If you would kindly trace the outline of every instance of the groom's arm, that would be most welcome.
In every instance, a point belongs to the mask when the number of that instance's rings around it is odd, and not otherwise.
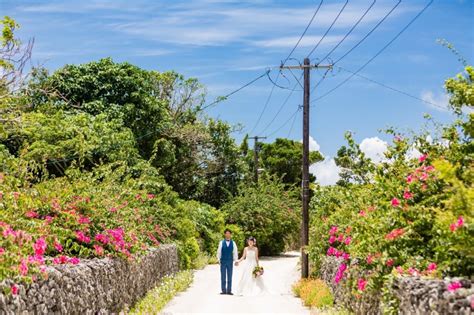
[[[222,242],[220,241],[218,246],[217,253],[217,259],[220,263],[222,248]]]
[[[233,249],[234,247],[233,254],[233,260],[236,261],[238,260],[238,249],[236,244],[234,240],[233,245]]]

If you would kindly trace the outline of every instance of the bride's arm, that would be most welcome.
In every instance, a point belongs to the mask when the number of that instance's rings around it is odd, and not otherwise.
[[[242,256],[238,261],[237,259],[237,263],[239,263],[245,259],[246,259],[246,250],[248,249],[244,248],[243,255]]]

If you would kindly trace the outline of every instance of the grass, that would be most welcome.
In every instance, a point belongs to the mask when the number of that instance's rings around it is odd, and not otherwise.
[[[163,278],[161,283],[155,288],[149,291],[145,297],[135,305],[133,309],[128,314],[158,314],[176,294],[187,289],[191,284],[193,280],[193,272],[190,270],[186,270],[171,276],[167,276]]]
[[[206,266],[210,264],[217,264],[218,262],[216,257],[214,256],[210,256],[209,254],[201,252],[198,257],[194,260],[192,264],[192,268],[198,270],[198,269],[202,269]]]
[[[328,286],[322,280],[318,279],[302,279],[293,285],[293,291],[296,296],[302,299],[304,305],[313,308],[323,308],[332,306],[334,303],[334,299],[332,295]]]

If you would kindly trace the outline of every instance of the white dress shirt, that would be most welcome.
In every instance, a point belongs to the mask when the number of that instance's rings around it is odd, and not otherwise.
[[[232,240],[225,240],[226,245],[229,246],[231,241],[233,244],[233,261],[239,260],[238,259],[238,249],[236,243]],[[220,241],[218,246],[217,253],[217,259],[220,261],[222,253],[222,241]]]

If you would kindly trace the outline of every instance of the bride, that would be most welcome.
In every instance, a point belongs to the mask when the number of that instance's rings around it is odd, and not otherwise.
[[[237,291],[237,295],[242,296],[253,296],[261,294],[265,291],[265,287],[263,281],[262,276],[254,277],[253,272],[256,266],[259,266],[258,249],[256,246],[256,239],[252,237],[247,239],[247,245],[244,249],[242,257],[236,261],[235,265],[238,266],[244,260],[243,268],[240,280]]]

